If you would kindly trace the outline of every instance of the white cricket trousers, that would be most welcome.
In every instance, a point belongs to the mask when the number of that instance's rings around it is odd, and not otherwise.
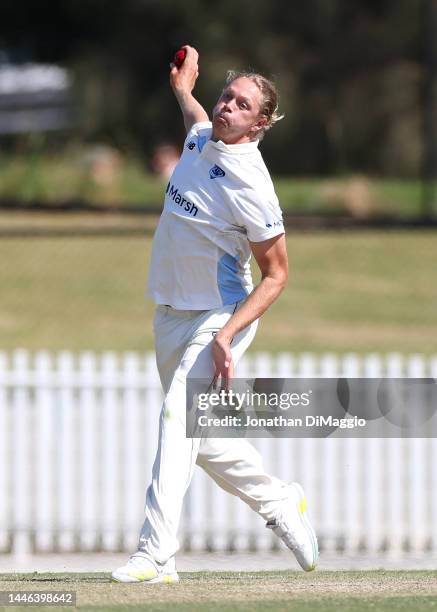
[[[154,321],[154,329],[157,363],[159,373],[165,396],[160,418],[159,443],[152,473],[152,482],[147,491],[144,523],[140,534],[139,549],[160,563],[164,563],[175,554],[179,547],[177,533],[184,496],[190,483],[196,462],[224,489],[239,497],[267,521],[274,518],[279,504],[289,496],[289,486],[280,480],[265,473],[260,454],[246,439],[220,438],[212,439],[186,438],[185,420],[186,414],[186,377],[212,380],[214,373],[211,345],[215,333],[222,328],[238,307],[238,303],[207,311],[176,310],[166,306],[157,306]],[[234,337],[231,346],[234,363],[237,363],[254,338],[257,326],[257,320]]]

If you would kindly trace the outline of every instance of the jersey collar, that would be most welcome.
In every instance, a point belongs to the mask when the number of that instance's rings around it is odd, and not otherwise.
[[[242,154],[251,153],[255,152],[258,148],[259,140],[251,141],[247,143],[236,144],[228,145],[220,140],[216,142],[211,139],[213,130],[211,126],[209,138],[205,144],[202,148],[202,152],[206,146],[206,149],[211,148],[230,155],[237,155]]]
[[[259,140],[251,141],[246,143],[236,144],[232,144],[230,145],[226,144],[220,140],[216,142],[211,140],[209,142],[211,147],[219,150],[228,154],[239,154],[252,153],[258,149]]]

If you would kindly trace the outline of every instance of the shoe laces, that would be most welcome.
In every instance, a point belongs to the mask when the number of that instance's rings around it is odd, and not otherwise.
[[[154,565],[150,559],[142,555],[137,554],[133,554],[130,558],[128,562],[128,565],[133,567],[135,568],[139,568],[143,567],[145,561],[152,565]]]
[[[284,509],[278,513],[277,517],[267,522],[266,527],[274,530],[277,535],[283,539],[291,550],[301,547],[304,542],[299,524],[294,521],[292,516],[287,517],[287,510],[284,506]],[[298,521],[298,517],[296,514],[296,518]]]

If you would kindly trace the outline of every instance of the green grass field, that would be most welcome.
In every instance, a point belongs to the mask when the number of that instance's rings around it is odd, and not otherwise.
[[[76,591],[78,609],[96,612],[149,610],[159,612],[174,610],[178,612],[205,611],[229,612],[240,611],[279,612],[285,610],[309,612],[360,612],[364,611],[391,612],[422,612],[437,609],[437,574],[431,571],[342,571],[330,572],[322,571],[309,574],[288,571],[274,572],[213,572],[181,573],[181,583],[173,585],[116,584],[110,582],[109,574],[103,573],[85,574],[0,574],[0,591],[36,590]],[[53,610],[59,607],[38,607],[38,610]],[[15,607],[10,609],[21,610],[25,607]]]
[[[437,285],[436,280],[437,236],[435,231],[384,231],[297,233],[290,230],[288,234],[290,277],[287,289],[263,318],[251,350],[278,352],[369,352],[434,353],[437,334]],[[19,347],[56,350],[148,350],[152,348],[152,323],[153,305],[144,295],[151,244],[151,236],[3,238],[0,242],[0,285],[3,291],[0,306],[0,350],[10,350]],[[143,228],[142,219],[135,219],[137,226]]]
[[[149,172],[144,161],[133,157],[119,156],[115,167],[101,180],[92,169],[93,148],[79,147],[52,154],[38,152],[13,155],[3,154],[0,159],[0,199],[57,204],[72,200],[80,200],[102,205],[121,204],[142,207],[160,207],[163,197],[165,182]],[[346,212],[359,216],[377,214],[399,215],[409,217],[421,214],[422,186],[420,180],[384,179],[361,176],[347,176],[335,178],[306,178],[274,177],[275,187],[283,210],[287,212],[314,212],[326,214]]]

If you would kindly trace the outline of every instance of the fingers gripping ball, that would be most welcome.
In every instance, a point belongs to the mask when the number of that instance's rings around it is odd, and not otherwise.
[[[173,62],[177,68],[180,68],[184,61],[187,53],[185,48],[181,48],[175,54]]]

